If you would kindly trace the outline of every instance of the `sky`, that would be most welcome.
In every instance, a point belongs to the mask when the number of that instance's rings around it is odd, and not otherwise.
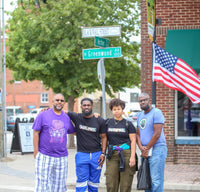
[[[16,5],[17,0],[4,0],[4,11],[13,11]],[[6,21],[8,18],[9,18],[6,13],[5,15],[4,13],[4,17]],[[12,6],[9,4],[12,2],[14,2],[14,5]]]

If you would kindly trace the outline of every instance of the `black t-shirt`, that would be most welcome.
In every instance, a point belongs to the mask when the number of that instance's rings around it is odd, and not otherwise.
[[[112,118],[113,119],[107,119],[106,125],[107,129],[107,135],[108,141],[110,145],[118,145],[126,143],[130,145],[130,141],[129,134],[134,133],[136,133],[136,129],[135,128],[131,122],[126,120],[127,119],[122,119],[121,121],[117,121]]]
[[[102,150],[101,145],[101,135],[99,134],[106,133],[106,128],[105,121],[104,119],[100,117],[96,118],[94,116],[90,118],[86,118],[80,113],[68,112],[68,115],[75,125],[76,134],[77,138],[77,151],[82,152],[86,152],[88,153],[100,151]]]

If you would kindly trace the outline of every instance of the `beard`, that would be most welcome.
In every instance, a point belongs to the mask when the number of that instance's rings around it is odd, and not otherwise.
[[[63,106],[61,106],[53,105],[55,111],[61,111],[63,108]]]
[[[82,112],[83,116],[90,116],[92,114],[92,110],[91,110],[87,112],[83,111]]]
[[[145,111],[149,109],[150,107],[151,106],[147,105],[140,108]]]

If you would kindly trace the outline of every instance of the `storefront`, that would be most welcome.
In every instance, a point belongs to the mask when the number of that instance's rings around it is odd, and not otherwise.
[[[200,164],[200,104],[192,103],[188,97],[181,92],[170,89],[160,82],[156,82],[156,107],[160,108],[163,112],[166,120],[164,130],[168,147],[168,156],[167,161],[175,163]],[[200,14],[199,10],[200,6],[200,1],[185,0],[185,1],[180,0],[174,1],[162,0],[164,1],[156,1],[156,18],[160,19],[160,23],[156,25],[156,43],[168,52],[185,61],[189,65],[190,65],[197,74],[200,74]],[[147,92],[152,95],[151,81],[152,75],[152,52],[151,41],[148,37],[147,17],[147,8],[146,0],[141,0],[141,59],[141,77],[142,91]]]

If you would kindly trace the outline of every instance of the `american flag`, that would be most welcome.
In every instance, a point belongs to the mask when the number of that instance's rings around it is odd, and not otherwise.
[[[197,103],[200,104],[200,78],[192,68],[182,60],[179,58],[167,52],[157,45],[153,43],[153,77],[152,75],[153,81],[163,82],[167,87],[182,92],[190,98],[193,103]]]

